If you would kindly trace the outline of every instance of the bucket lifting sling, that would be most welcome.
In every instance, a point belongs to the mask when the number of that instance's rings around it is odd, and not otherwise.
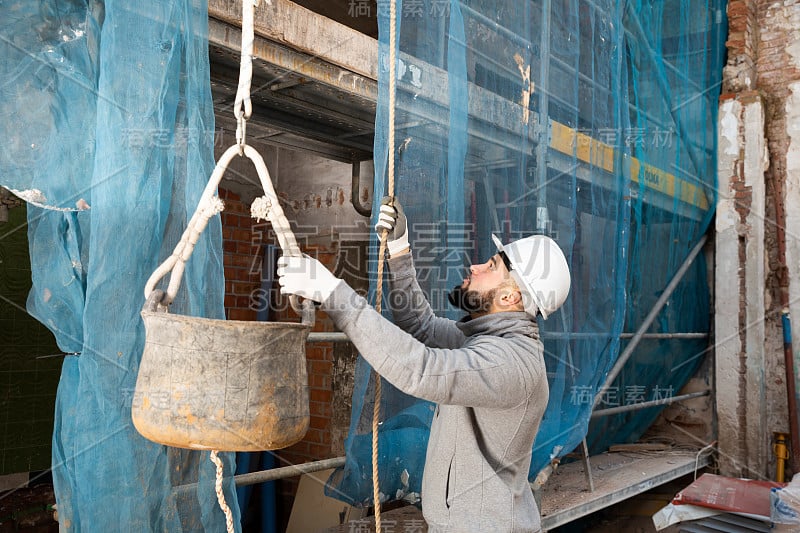
[[[132,409],[134,426],[146,438],[167,445],[185,448],[230,451],[254,451],[284,448],[302,439],[309,426],[308,387],[304,344],[314,321],[313,302],[305,300],[301,310],[295,300],[291,303],[302,312],[302,323],[272,323],[209,319],[168,314],[167,308],[177,293],[185,265],[199,236],[210,218],[223,209],[222,201],[215,197],[215,191],[230,160],[241,152],[254,163],[266,195],[256,200],[264,216],[271,222],[285,255],[298,257],[301,253],[275,193],[267,168],[258,152],[248,145],[233,145],[222,155],[204,191],[197,208],[173,254],[153,272],[145,287],[146,302],[141,314],[146,330],[145,346],[139,370]],[[155,289],[157,282],[171,271],[167,291]]]

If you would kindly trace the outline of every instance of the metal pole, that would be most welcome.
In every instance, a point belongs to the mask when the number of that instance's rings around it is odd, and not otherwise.
[[[611,338],[610,334],[606,332],[540,332],[540,336],[544,339],[582,339]],[[710,337],[708,333],[698,332],[687,332],[683,333],[645,333],[640,336],[644,339],[702,339]],[[621,333],[618,338],[632,338],[636,333]]]
[[[262,483],[319,471],[342,466],[345,464],[345,456],[284,467],[244,474],[234,476],[234,481],[237,486],[244,486]],[[189,483],[174,487],[174,491],[183,491],[196,489],[198,483]]]
[[[345,463],[345,456],[323,460],[262,471],[243,474],[234,476],[234,480],[237,486],[246,486],[300,475],[343,466]]]
[[[656,302],[651,310],[626,347],[609,373],[603,385],[599,390],[594,401],[593,408],[596,408],[603,395],[603,391],[612,384],[635,349],[637,347],[645,332],[651,325],[678,285],[701,250],[707,239],[707,235],[703,235],[691,251]]]
[[[466,14],[501,35],[507,38],[513,43],[523,48],[530,48],[532,43],[520,35],[517,34],[505,27],[501,25],[496,21],[489,18],[468,5],[464,2],[460,0],[459,5],[462,12]]]
[[[591,415],[591,419],[627,412],[639,410],[662,405],[668,405],[675,402],[710,395],[711,389],[662,399],[622,406],[599,410],[594,411]]]
[[[595,488],[594,487],[593,478],[591,470],[591,466],[590,457],[587,442],[585,436],[581,443],[582,457],[583,463],[584,465],[585,475],[590,492],[594,492]]]
[[[536,124],[538,135],[536,150],[537,196],[536,229],[538,233],[547,234],[549,229],[550,221],[547,203],[547,192],[546,188],[548,164],[547,157],[550,140],[549,97],[550,88],[549,81],[551,25],[551,17],[552,13],[550,0],[543,0],[542,5],[540,57],[540,71],[538,92],[539,96],[539,119]]]
[[[341,332],[310,332],[306,342],[312,343],[317,342],[349,342],[349,340],[345,333]]]
[[[645,333],[640,336],[644,339],[700,339],[707,338],[710,334],[701,332],[687,332],[683,333]],[[588,338],[607,337],[610,335],[601,332],[593,333],[571,332],[542,332],[541,337],[545,339],[571,339]],[[308,337],[307,342],[311,343],[320,342],[349,342],[348,337],[342,332],[311,332]],[[622,333],[619,338],[631,338],[635,336],[635,333]]]
[[[794,371],[794,361],[790,317],[788,308],[783,308],[781,316],[783,329],[784,347],[784,359],[787,389],[791,450],[791,465],[793,472],[797,472],[800,467],[800,431],[798,428],[798,418],[796,394],[796,377]]]
[[[641,335],[641,338],[648,339],[699,339],[708,338],[709,334],[700,332],[688,332],[686,333],[645,333]],[[619,338],[633,338],[636,333],[622,333]]]

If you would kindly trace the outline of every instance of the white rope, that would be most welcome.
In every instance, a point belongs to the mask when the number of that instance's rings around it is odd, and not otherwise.
[[[222,486],[223,480],[223,462],[219,459],[217,450],[212,450],[210,453],[210,458],[216,467],[216,476],[215,489],[217,498],[219,505],[226,517],[226,527],[227,533],[235,533],[235,530],[233,520],[233,514],[226,502]]]
[[[252,111],[250,92],[252,77],[252,58],[254,38],[254,12],[259,0],[243,0],[242,33],[239,83],[234,105],[234,115],[237,120],[236,145],[231,147],[220,157],[202,194],[197,208],[172,255],[155,270],[145,285],[144,293],[146,300],[158,283],[166,274],[171,272],[170,281],[161,305],[166,307],[173,301],[177,294],[186,263],[191,255],[199,236],[205,228],[210,218],[224,209],[224,204],[215,196],[217,188],[230,162],[236,155],[247,156],[254,164],[270,205],[268,216],[285,256],[298,256],[302,255],[277,197],[267,168],[260,154],[253,148],[246,144],[246,121],[250,118]],[[292,298],[292,305],[299,313],[299,304]]]
[[[237,120],[236,140],[241,153],[246,142],[246,122],[252,115],[252,105],[250,92],[252,77],[252,61],[254,38],[254,13],[258,0],[243,0],[242,35],[239,81],[234,106],[234,114]]]
[[[237,120],[236,140],[237,145],[228,149],[218,163],[207,186],[206,191],[213,186],[214,191],[234,154],[234,150],[240,155],[246,155],[254,162],[266,194],[276,197],[265,163],[256,150],[246,145],[246,122],[252,114],[252,104],[250,96],[250,89],[252,78],[252,59],[254,36],[254,13],[258,0],[243,0],[242,39],[239,83],[234,105],[234,114]],[[223,479],[223,465],[214,449],[209,456],[216,466],[216,476],[215,489],[218,503],[225,515],[227,533],[235,533],[232,512],[227,504],[222,487]],[[282,248],[286,251],[290,246],[289,239],[282,232],[290,227],[277,201],[277,209],[270,210],[270,215],[274,216],[273,225],[279,237]],[[173,273],[167,293],[171,301],[177,291],[177,285],[172,295],[170,292],[176,277],[178,285],[185,260],[178,262],[178,276]],[[290,241],[294,241],[294,236],[289,229]],[[294,248],[299,252],[295,241]],[[190,248],[186,256],[192,253]],[[196,237],[191,247],[193,249]],[[282,220],[278,221],[279,216]]]

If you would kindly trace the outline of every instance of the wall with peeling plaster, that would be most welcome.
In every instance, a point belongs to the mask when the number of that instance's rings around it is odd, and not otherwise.
[[[782,331],[780,312],[788,300],[794,332],[800,329],[800,152],[797,143],[800,119],[800,100],[797,95],[800,78],[800,1],[766,2],[735,0],[729,2],[728,62],[725,68],[719,118],[719,198],[716,223],[715,315],[717,412],[718,416],[722,473],[752,477],[774,477],[775,461],[772,451],[773,432],[789,432]],[[785,227],[785,264],[779,248],[779,226]],[[795,358],[800,344],[795,342]]]

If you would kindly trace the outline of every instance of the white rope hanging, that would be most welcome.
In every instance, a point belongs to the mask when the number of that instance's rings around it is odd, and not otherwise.
[[[246,124],[252,113],[252,104],[250,96],[250,90],[252,78],[252,60],[254,37],[254,11],[260,0],[243,0],[242,35],[239,82],[234,105],[234,112],[237,122],[236,139],[239,155],[245,155],[245,149],[251,148],[246,145]],[[232,513],[227,503],[222,489],[223,475],[223,462],[218,458],[216,449],[210,453],[210,458],[216,467],[216,476],[215,489],[219,505],[226,517],[226,527],[227,533],[235,533]],[[293,247],[297,248],[296,242]]]
[[[227,505],[222,485],[223,481],[223,462],[219,459],[217,450],[212,450],[210,453],[210,460],[216,465],[216,471],[215,490],[218,503],[226,518],[226,529],[228,533],[234,533],[235,531],[233,520],[233,514],[229,506]]]

